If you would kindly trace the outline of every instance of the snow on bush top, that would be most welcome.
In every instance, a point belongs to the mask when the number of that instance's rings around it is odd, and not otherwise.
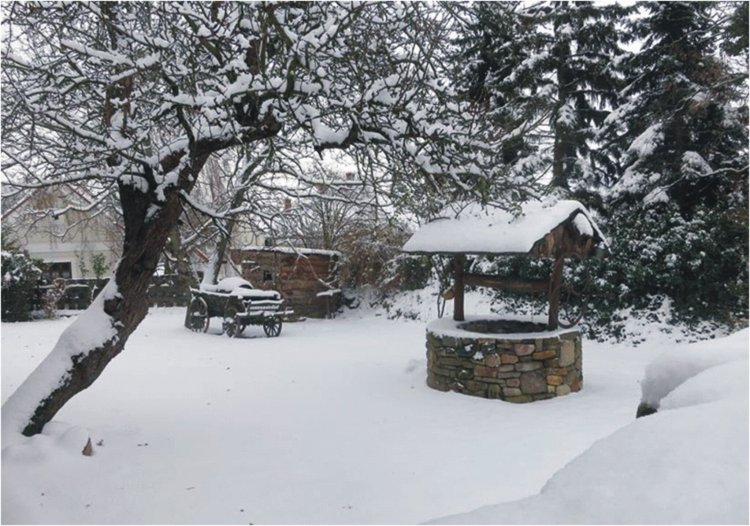
[[[535,242],[544,236],[575,213],[580,212],[575,216],[573,224],[583,236],[597,234],[606,243],[606,239],[592,219],[586,208],[579,201],[569,200],[561,200],[556,202],[526,202],[518,215],[493,206],[482,207],[479,203],[470,204],[455,214],[450,214],[451,210],[444,211],[445,216],[422,226],[404,245],[403,251],[417,253],[525,254],[531,250]]]
[[[747,376],[747,365],[740,362],[748,360],[748,330],[742,330],[722,340],[723,345],[719,346],[713,341],[700,342],[686,347],[680,347],[666,351],[646,367],[644,378],[641,383],[642,397],[641,401],[654,408],[660,407],[662,399],[664,399],[689,379],[711,368],[731,364],[729,367],[741,370]],[[717,386],[725,388],[724,382],[719,382]]]

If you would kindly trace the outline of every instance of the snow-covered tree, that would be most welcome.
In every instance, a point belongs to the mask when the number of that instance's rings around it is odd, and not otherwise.
[[[722,39],[716,8],[712,3],[678,2],[655,2],[644,5],[644,16],[633,21],[631,31],[643,41],[643,48],[625,65],[629,82],[623,94],[627,101],[608,117],[608,125],[620,131],[620,141],[626,145],[622,178],[613,189],[620,198],[651,203],[673,200],[687,216],[699,205],[715,206],[735,194],[745,194],[747,178],[747,108],[744,103],[747,95],[747,71],[732,71],[718,53],[717,45]]]
[[[98,196],[91,209],[115,193],[120,204],[125,231],[122,256],[110,284],[90,309],[67,329],[49,356],[3,406],[3,431],[37,434],[69,398],[89,386],[120,351],[148,311],[146,291],[168,237],[174,230],[185,207],[206,208],[191,195],[209,160],[227,150],[250,147],[257,156],[269,141],[281,149],[293,144],[298,151],[323,155],[330,150],[360,151],[384,165],[394,159],[403,188],[428,185],[446,200],[456,193],[481,195],[490,185],[518,192],[519,180],[501,179],[493,156],[497,146],[487,128],[455,98],[441,61],[446,17],[432,5],[389,3],[108,3],[29,3],[3,4],[3,170],[6,184],[22,190],[57,184],[86,185],[89,194]]]
[[[462,22],[460,36],[456,40],[460,55],[468,59],[461,67],[466,97],[485,106],[502,132],[504,160],[514,166],[517,171],[549,175],[551,186],[568,190],[593,170],[598,179],[611,178],[616,169],[613,159],[593,141],[595,131],[616,104],[622,78],[617,66],[624,52],[620,45],[624,37],[618,27],[629,10],[616,5],[599,6],[588,2],[538,2],[529,4],[517,2],[481,2],[465,7],[456,7],[455,12]]]
[[[675,307],[688,317],[707,317],[735,323],[747,308],[747,209],[748,205],[747,62],[738,68],[728,56],[720,53],[731,17],[726,15],[729,4],[682,2],[656,2],[643,5],[644,15],[634,20],[631,29],[643,42],[643,47],[624,65],[629,83],[623,93],[625,101],[608,119],[609,128],[618,132],[624,154],[622,177],[607,195],[610,222],[623,240],[615,242],[621,252],[610,261],[630,287],[629,295],[663,294],[672,298]]]
[[[747,3],[648,2],[628,8],[579,2],[481,3],[453,8],[463,28],[456,43],[467,61],[460,67],[467,97],[483,105],[502,131],[505,159],[519,170],[547,174],[553,186],[565,188],[603,214],[602,225],[610,236],[612,252],[605,262],[589,262],[599,289],[588,319],[608,325],[619,307],[662,305],[652,296],[670,297],[676,314],[692,320],[710,318],[733,324],[740,320],[747,308]]]

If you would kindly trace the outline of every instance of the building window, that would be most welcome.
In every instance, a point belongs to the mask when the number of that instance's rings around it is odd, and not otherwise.
[[[273,276],[272,272],[268,270],[264,270],[263,273],[263,280],[264,282],[269,281],[273,281]]]
[[[53,263],[47,263],[47,276],[49,280],[53,280],[59,278],[70,279],[72,276],[72,266],[71,262],[57,262]]]

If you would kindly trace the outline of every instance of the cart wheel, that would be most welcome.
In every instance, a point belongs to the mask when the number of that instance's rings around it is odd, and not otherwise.
[[[198,297],[193,299],[189,304],[187,325],[193,332],[207,332],[209,326],[210,320],[208,313],[208,306],[204,299]]]
[[[263,329],[265,333],[268,337],[275,337],[279,336],[282,328],[282,322],[279,318],[271,317],[264,321],[263,325]]]
[[[224,311],[222,329],[227,336],[231,338],[238,336],[244,328],[236,321],[237,309],[232,306],[227,306]]]

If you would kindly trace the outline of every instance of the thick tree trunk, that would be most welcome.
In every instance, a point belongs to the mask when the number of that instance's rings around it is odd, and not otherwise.
[[[52,352],[3,405],[3,428],[9,427],[8,432],[20,432],[27,436],[38,434],[68,400],[91,385],[100,375],[108,363],[122,351],[129,337],[145,317],[149,307],[147,290],[168,237],[176,226],[182,207],[178,193],[174,191],[168,193],[162,205],[154,214],[154,195],[124,185],[119,189],[125,223],[125,237],[122,257],[116,270],[114,278],[97,299],[63,334]],[[180,172],[180,181],[194,180],[207,159],[205,155],[197,158]],[[162,164],[167,170],[177,165],[180,155]]]
[[[572,78],[568,65],[570,59],[571,51],[569,42],[562,40],[553,47],[553,54],[557,62],[556,72],[558,93],[558,103],[553,118],[554,139],[551,186],[556,188],[569,189],[569,171],[571,167],[571,163],[575,161],[575,140],[573,136],[572,124],[568,122],[561,122],[559,113],[562,106],[566,104],[571,96],[570,89]],[[558,31],[557,23],[554,31]]]

